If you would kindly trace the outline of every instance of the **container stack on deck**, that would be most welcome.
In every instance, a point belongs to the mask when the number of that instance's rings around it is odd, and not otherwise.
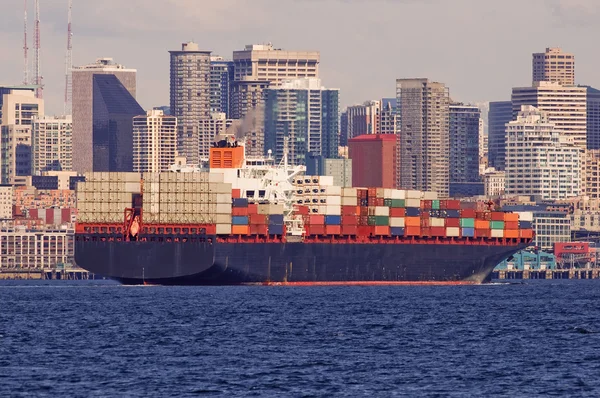
[[[95,172],[86,174],[86,182],[79,182],[77,189],[77,202],[78,214],[77,218],[78,222],[101,223],[122,223],[123,219],[124,209],[132,206],[132,195],[140,192],[140,183],[141,175],[138,173],[117,173]]]

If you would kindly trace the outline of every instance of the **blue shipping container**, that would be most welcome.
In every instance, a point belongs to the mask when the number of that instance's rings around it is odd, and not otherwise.
[[[340,225],[341,223],[341,216],[337,215],[326,215],[325,218],[325,225]]]
[[[402,227],[391,227],[390,230],[391,235],[394,236],[404,236],[404,228]]]
[[[249,207],[248,206],[248,199],[246,198],[233,198],[232,201],[232,207],[241,208]]]
[[[232,225],[248,225],[248,216],[232,216]]]
[[[474,228],[462,228],[462,236],[465,237],[474,237]]]
[[[417,217],[421,215],[421,212],[420,208],[410,208],[410,207],[405,209],[405,215],[409,217]]]
[[[278,214],[276,215],[269,215],[269,225],[283,225],[284,218],[283,215]]]
[[[455,210],[447,209],[449,210],[444,210],[442,214],[444,214],[445,212],[444,218],[460,218],[460,212],[459,210]]]
[[[270,235],[283,235],[283,225],[269,225],[268,231]]]
[[[531,229],[532,227],[532,223],[529,221],[520,221],[519,224],[520,228],[527,229]]]

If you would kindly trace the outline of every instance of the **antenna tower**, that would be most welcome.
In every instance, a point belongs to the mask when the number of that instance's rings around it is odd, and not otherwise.
[[[72,34],[72,0],[68,0],[68,16],[67,35],[68,33],[67,42],[67,48],[65,66],[65,87],[64,110],[64,115],[70,115],[72,110]]]
[[[43,94],[42,79],[40,65],[40,50],[41,46],[40,39],[40,15],[39,0],[35,0],[35,10],[34,33],[34,84],[37,86],[36,91],[36,98],[43,99]]]
[[[27,85],[29,82],[28,53],[27,36],[27,24],[28,20],[27,15],[27,0],[24,0],[24,43],[23,47],[24,55],[24,77],[23,84]]]

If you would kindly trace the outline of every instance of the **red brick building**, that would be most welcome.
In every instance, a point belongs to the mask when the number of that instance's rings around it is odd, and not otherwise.
[[[352,185],[355,187],[372,187],[395,188],[396,184],[396,153],[397,137],[393,134],[367,134],[353,138],[348,141],[349,153],[349,158],[352,159]]]

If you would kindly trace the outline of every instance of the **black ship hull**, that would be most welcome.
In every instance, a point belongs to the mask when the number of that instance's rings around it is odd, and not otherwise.
[[[412,283],[481,283],[488,280],[495,266],[519,250],[524,248],[526,244],[510,246],[496,245],[438,244],[397,244],[375,243],[366,244],[320,243],[216,243],[216,239],[203,242],[112,242],[77,239],[75,243],[75,260],[78,265],[95,274],[114,279],[124,284],[201,285],[277,284]]]

